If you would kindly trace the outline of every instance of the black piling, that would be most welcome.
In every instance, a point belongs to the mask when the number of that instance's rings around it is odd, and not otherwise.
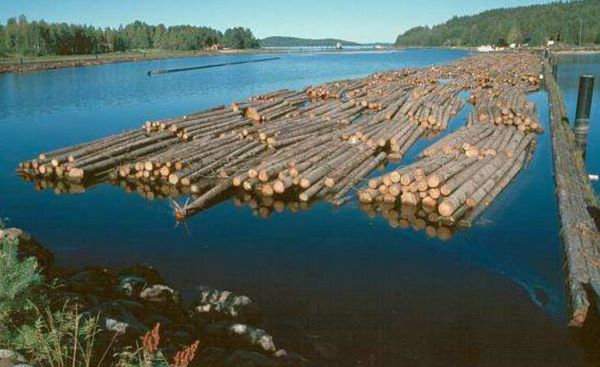
[[[594,85],[594,76],[590,75],[582,75],[580,78],[577,103],[574,130],[576,140],[583,153],[585,160],[585,155],[586,151],[589,128],[590,117],[592,101]]]

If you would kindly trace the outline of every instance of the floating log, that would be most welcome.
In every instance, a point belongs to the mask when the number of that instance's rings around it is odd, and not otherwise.
[[[447,129],[449,122],[465,106],[460,94],[465,90],[471,90],[470,102],[476,105],[466,127],[450,135],[424,152],[414,164],[371,181],[361,200],[426,206],[428,216],[443,202],[444,212],[455,217],[460,208],[485,202],[493,190],[490,178],[497,179],[499,167],[505,172],[507,160],[516,161],[522,155],[524,136],[541,131],[534,106],[525,94],[537,88],[536,72],[540,61],[531,54],[478,55],[446,65],[421,69],[406,69],[376,73],[361,79],[336,81],[298,91],[284,89],[251,97],[247,100],[192,113],[180,117],[145,122],[141,128],[83,144],[51,151],[20,164],[19,170],[24,176],[37,180],[64,182],[57,190],[61,192],[78,181],[110,181],[150,199],[190,193],[197,199],[177,212],[178,219],[185,218],[205,208],[214,200],[240,188],[249,195],[276,200],[291,198],[306,202],[324,198],[339,206],[348,200],[347,194],[380,166],[402,158],[420,138],[433,136]],[[266,216],[270,204],[254,208]],[[490,191],[477,191],[480,183]]]

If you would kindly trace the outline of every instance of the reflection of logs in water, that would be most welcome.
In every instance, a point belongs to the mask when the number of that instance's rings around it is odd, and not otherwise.
[[[242,207],[246,206],[251,209],[254,215],[262,218],[267,219],[274,214],[280,214],[286,211],[293,213],[297,213],[301,211],[307,211],[311,209],[315,202],[311,202],[293,201],[288,198],[283,198],[277,199],[272,197],[268,197],[257,195],[253,195],[249,193],[239,193],[232,199],[235,206]]]
[[[391,227],[405,229],[411,228],[417,232],[422,231],[430,238],[436,238],[445,241],[450,240],[457,228],[451,224],[449,225],[442,222],[438,221],[439,216],[428,207],[420,207],[409,205],[399,205],[382,203],[378,204],[371,204],[361,203],[360,207],[372,220],[379,215],[386,219]]]

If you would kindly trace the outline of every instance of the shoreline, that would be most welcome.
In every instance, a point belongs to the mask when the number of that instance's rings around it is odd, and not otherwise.
[[[0,74],[34,72],[58,69],[94,66],[117,63],[162,60],[183,58],[218,56],[275,54],[312,53],[327,53],[334,52],[338,53],[355,52],[386,52],[403,49],[394,47],[379,49],[372,48],[346,49],[337,50],[332,48],[313,48],[309,47],[305,48],[269,48],[247,49],[230,49],[215,51],[185,51],[165,52],[159,51],[144,53],[137,52],[123,53],[115,53],[92,55],[47,56],[28,58],[27,57],[7,59],[0,58]]]
[[[266,316],[260,306],[248,296],[235,292],[213,288],[201,282],[197,283],[193,296],[184,298],[154,266],[144,263],[115,268],[100,265],[88,266],[60,266],[56,264],[54,254],[29,233],[17,228],[0,228],[0,245],[4,246],[0,251],[2,256],[8,256],[6,244],[16,245],[16,254],[19,262],[34,261],[42,277],[42,287],[38,290],[48,297],[48,304],[40,304],[35,307],[50,307],[51,311],[66,314],[74,307],[79,315],[97,319],[99,337],[93,347],[97,351],[110,350],[117,355],[132,346],[157,325],[161,327],[163,349],[170,354],[183,345],[191,345],[196,339],[202,343],[197,356],[197,365],[218,365],[222,366],[247,365],[266,365],[274,367],[291,367],[312,366],[314,362],[295,352],[280,348],[282,344],[290,344],[281,338],[275,338],[265,327]],[[9,350],[15,354],[26,350],[14,350],[12,345],[1,345],[0,352]],[[0,353],[0,366],[4,366],[5,354]],[[50,286],[59,283],[61,288]]]

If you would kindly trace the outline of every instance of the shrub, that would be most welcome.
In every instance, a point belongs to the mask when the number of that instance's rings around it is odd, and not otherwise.
[[[36,308],[38,317],[34,323],[21,326],[18,331],[14,342],[16,350],[25,351],[33,364],[42,366],[57,367],[89,367],[101,364],[107,353],[101,356],[95,353],[97,337],[100,332],[98,324],[98,317],[85,317],[76,310],[69,309],[65,306],[63,310],[52,312],[47,306],[42,310]]]
[[[28,258],[22,261],[18,259],[17,252],[18,240],[12,241],[4,238],[0,250],[0,290],[0,344],[7,344],[11,329],[27,320],[28,316],[32,314],[33,309],[31,300],[40,297],[35,294],[35,289],[41,286],[43,280],[37,262],[35,258]]]

